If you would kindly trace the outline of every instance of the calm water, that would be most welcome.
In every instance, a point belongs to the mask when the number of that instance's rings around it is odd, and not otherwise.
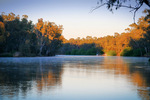
[[[86,56],[58,56],[54,57],[39,57],[27,58],[29,57],[23,58],[0,58],[0,100],[150,100],[150,63],[147,62],[148,58],[124,57],[108,57]]]

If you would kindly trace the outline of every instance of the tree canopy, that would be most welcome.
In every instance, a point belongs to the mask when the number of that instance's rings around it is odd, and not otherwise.
[[[126,31],[120,34],[118,33],[114,33],[113,37],[109,35],[104,37],[96,37],[88,36],[85,38],[79,38],[73,39],[73,38],[64,41],[64,44],[61,50],[62,50],[61,54],[90,54],[84,52],[92,48],[94,48],[97,50],[92,54],[96,55],[97,53],[101,55],[104,53],[111,56],[115,55],[122,56],[146,56],[150,55],[150,41],[149,43],[150,37],[150,10],[146,10],[143,12],[147,15],[146,16],[139,18],[138,22],[136,23],[131,24],[128,26],[130,27],[125,29]],[[81,53],[78,53],[79,52]]]
[[[140,18],[139,19],[137,23],[130,24],[129,26],[130,27],[125,29],[126,31],[120,34],[115,32],[113,36],[108,35],[108,36],[103,37],[96,37],[88,36],[85,38],[75,38],[77,39],[72,38],[68,40],[63,37],[62,34],[63,29],[62,25],[57,25],[53,22],[46,21],[44,22],[42,18],[38,19],[38,22],[35,24],[28,20],[28,16],[27,15],[23,15],[21,20],[19,16],[12,13],[8,14],[6,14],[2,13],[0,17],[0,55],[1,57],[3,53],[10,54],[15,54],[15,52],[19,52],[22,56],[54,56],[56,53],[61,54],[82,55],[92,55],[101,54],[99,55],[105,54],[113,56],[115,55],[120,56],[149,56],[150,54],[150,22],[150,10],[144,10],[144,13],[147,15]]]
[[[32,22],[28,20],[28,16],[27,15],[23,15],[21,20],[19,15],[16,16],[14,13],[10,13],[8,14],[2,13],[0,16],[0,54],[5,53],[15,54],[15,52],[19,52],[21,56],[51,56],[55,55],[59,47],[61,46],[63,38],[62,33],[63,29],[62,25],[58,26],[53,22],[50,22],[46,21],[44,23],[42,18],[38,20],[38,23],[34,25]]]

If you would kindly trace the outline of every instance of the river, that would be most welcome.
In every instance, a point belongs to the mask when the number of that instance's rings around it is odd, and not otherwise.
[[[88,56],[61,56],[60,55],[53,57],[28,57],[0,58],[0,100],[150,100],[150,63],[148,62],[148,58],[142,57],[120,57]]]

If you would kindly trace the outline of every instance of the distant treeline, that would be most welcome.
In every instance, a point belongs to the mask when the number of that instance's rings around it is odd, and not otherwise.
[[[44,22],[42,18],[38,19],[38,23],[34,24],[30,20],[29,22],[28,17],[27,15],[23,15],[21,19],[19,15],[16,16],[15,14],[11,13],[10,12],[7,16],[4,12],[0,16],[0,56],[53,56],[57,54],[76,55],[93,55],[100,54],[98,55],[119,56],[150,56],[150,10],[143,10],[146,15],[146,16],[139,18],[138,22],[136,23],[131,24],[129,28],[126,29],[125,28],[126,32],[119,34],[120,33],[115,33],[113,37],[109,35],[104,37],[100,37],[100,38],[88,36],[85,38],[75,38],[77,39],[72,38],[68,40],[63,37],[62,35],[63,27],[61,26],[57,26],[55,23],[46,21]]]
[[[23,15],[22,18],[22,20],[18,14],[17,17],[14,13],[10,13],[7,15],[4,13],[3,12],[0,16],[0,56],[54,56],[59,48],[62,44],[63,38],[62,33],[63,27],[61,26],[57,26],[55,23],[46,21],[45,23],[42,18],[40,19],[38,19],[38,23],[34,24],[30,20],[29,22],[28,17],[27,15]]]
[[[100,38],[88,36],[85,38],[75,38],[77,39],[72,38],[68,40],[65,40],[63,45],[59,51],[59,54],[79,55],[95,55],[97,54],[102,55],[103,53],[109,56],[146,56],[150,56],[150,10],[144,10],[144,13],[147,15],[144,17],[139,18],[138,22],[130,25],[129,24],[130,28],[125,29],[126,31],[126,32],[119,34],[120,33],[115,33],[114,36],[110,36],[100,37]]]

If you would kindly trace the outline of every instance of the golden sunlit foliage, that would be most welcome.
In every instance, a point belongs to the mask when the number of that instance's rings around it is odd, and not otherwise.
[[[4,42],[5,38],[4,39],[5,31],[5,27],[3,22],[0,22],[0,43]]]
[[[65,39],[64,44],[69,43],[71,44],[69,45],[75,45],[80,48],[82,46],[80,45],[89,44],[95,44],[95,48],[97,48],[101,49],[104,53],[108,53],[108,52],[112,51],[118,55],[118,57],[122,53],[124,49],[129,47],[133,49],[132,54],[130,52],[129,56],[143,56],[144,54],[147,55],[150,53],[150,46],[148,41],[150,40],[149,34],[149,30],[148,32],[150,26],[149,25],[149,15],[148,11],[150,10],[146,10],[143,12],[148,13],[145,17],[143,17],[139,18],[138,22],[132,24],[128,26],[130,27],[126,29],[125,28],[126,32],[119,34],[120,33],[115,33],[114,36],[110,36],[110,35],[103,37],[98,38],[96,37],[87,36],[86,38],[82,38],[82,39],[79,37],[75,39],[71,38],[72,39],[66,40]],[[124,56],[126,55],[121,55]]]
[[[64,37],[62,36],[62,32],[63,28],[62,25],[58,26],[55,23],[51,22],[43,22],[43,21],[42,17],[41,19],[39,19],[37,24],[35,26],[35,30],[38,37],[38,43],[40,47],[40,50],[39,55],[41,56],[42,54],[47,55],[51,55],[51,56],[55,55],[55,53],[60,46],[61,46],[61,42],[63,41]],[[45,48],[46,50],[43,49]],[[44,50],[45,52],[42,51]]]
[[[38,23],[34,25],[32,22],[33,21],[28,21],[28,17],[27,15],[23,15],[21,20],[18,14],[17,16],[13,13],[9,13],[8,15],[4,13],[3,13],[0,15],[0,56],[4,56],[1,54],[10,53],[13,57],[13,53],[15,55],[16,53],[14,52],[20,52],[16,54],[21,56],[52,56],[56,54],[57,50],[61,45],[64,38],[62,35],[63,28],[62,25],[58,26],[55,23],[46,21],[44,23],[42,18],[38,20]]]

